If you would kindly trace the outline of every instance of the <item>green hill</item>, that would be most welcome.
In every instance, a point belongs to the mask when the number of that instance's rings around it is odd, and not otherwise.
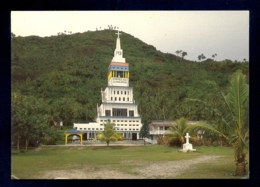
[[[100,89],[107,87],[107,68],[112,59],[116,42],[115,30],[103,30],[101,31],[90,31],[83,33],[79,33],[68,35],[63,34],[61,35],[41,38],[37,36],[21,37],[15,37],[11,39],[12,55],[11,59],[12,79],[12,93],[19,93],[23,95],[28,95],[43,99],[51,109],[48,114],[63,121],[65,125],[70,125],[74,122],[82,122],[93,121],[96,115],[96,105],[101,103]],[[139,112],[144,121],[151,120],[167,119],[168,120],[186,117],[191,120],[198,120],[208,118],[207,112],[203,106],[189,103],[184,99],[188,97],[195,98],[202,98],[210,102],[218,103],[216,95],[205,82],[205,80],[213,80],[217,82],[224,91],[227,85],[229,76],[238,69],[242,69],[247,76],[249,66],[248,62],[244,63],[235,63],[229,60],[218,62],[209,59],[200,63],[179,59],[173,54],[166,54],[159,51],[154,47],[145,43],[131,35],[123,32],[121,36],[121,46],[124,52],[124,57],[130,65],[130,85],[134,87],[135,100],[139,105]]]

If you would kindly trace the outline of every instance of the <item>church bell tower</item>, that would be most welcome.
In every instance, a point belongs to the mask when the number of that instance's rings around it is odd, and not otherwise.
[[[123,51],[121,48],[120,42],[120,38],[119,36],[121,33],[120,34],[118,30],[117,36],[118,35],[116,43],[116,48],[114,52],[114,56],[108,68],[108,86],[129,86],[129,63],[125,62],[125,58],[123,58]]]

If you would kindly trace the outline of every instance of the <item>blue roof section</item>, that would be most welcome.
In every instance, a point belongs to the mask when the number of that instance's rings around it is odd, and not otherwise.
[[[138,105],[138,103],[132,103],[128,102],[130,103],[123,102],[119,103],[118,101],[114,102],[102,102],[102,104],[113,104],[126,105]]]
[[[72,129],[68,131],[66,132],[68,133],[82,133],[82,131],[80,130]]]
[[[133,86],[106,86],[109,88],[133,88]]]
[[[98,116],[101,118],[114,119],[123,118],[121,119],[125,118],[124,119],[128,118],[133,119],[137,118],[141,118],[141,116]]]

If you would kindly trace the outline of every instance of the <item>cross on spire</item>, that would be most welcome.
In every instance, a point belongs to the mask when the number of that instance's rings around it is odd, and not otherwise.
[[[118,37],[119,39],[119,35],[123,33],[119,33],[119,29],[117,33],[114,33],[118,35]]]

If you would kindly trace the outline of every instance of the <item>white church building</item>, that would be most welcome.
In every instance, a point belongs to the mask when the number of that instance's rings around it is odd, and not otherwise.
[[[129,70],[129,65],[123,57],[123,51],[121,48],[120,42],[119,31],[117,33],[116,48],[114,52],[114,56],[108,67],[108,86],[103,90],[101,87],[101,92],[102,102],[100,106],[97,105],[97,116],[95,122],[85,123],[74,123],[73,128],[82,132],[83,134],[83,140],[90,140],[95,138],[98,131],[104,130],[104,125],[108,122],[115,124],[115,129],[123,134],[124,140],[135,140],[140,139],[139,133],[142,126],[141,117],[138,112],[138,106],[134,99],[133,91],[133,87],[129,86],[129,79],[130,75]]]

